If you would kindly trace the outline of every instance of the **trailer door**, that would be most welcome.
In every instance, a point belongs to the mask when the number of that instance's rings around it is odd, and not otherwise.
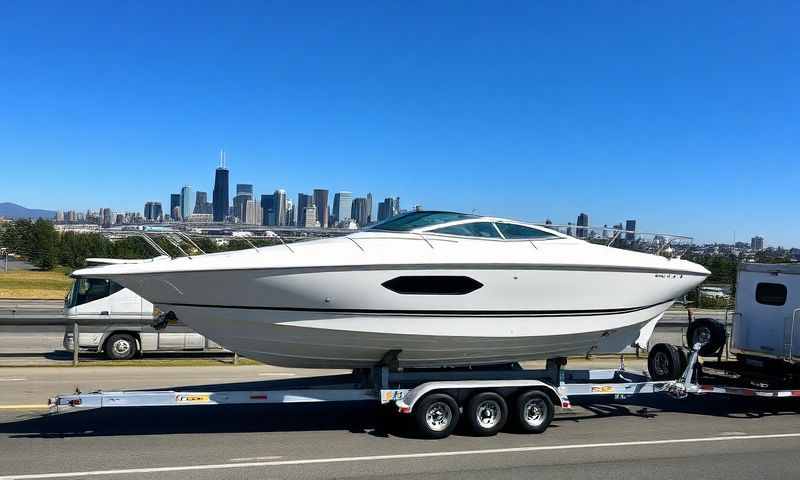
[[[796,310],[800,301],[800,289],[797,284],[800,283],[800,276],[796,275],[772,272],[763,272],[741,271],[737,291],[737,310],[738,316],[734,330],[734,346],[746,353],[762,355],[789,360],[800,358],[800,314]]]

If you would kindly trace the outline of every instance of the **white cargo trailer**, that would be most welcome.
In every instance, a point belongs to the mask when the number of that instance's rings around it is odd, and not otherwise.
[[[777,359],[793,364],[800,360],[800,285],[800,264],[745,264],[741,265],[737,276],[736,310],[733,322],[731,352],[744,357],[757,357]]]

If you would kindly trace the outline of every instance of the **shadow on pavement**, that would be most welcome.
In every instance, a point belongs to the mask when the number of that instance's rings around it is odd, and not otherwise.
[[[122,407],[70,412],[61,414],[20,419],[0,424],[0,433],[13,438],[58,438],[92,436],[146,435],[171,434],[339,430],[378,436],[394,435],[404,437],[415,437],[402,418],[387,414],[388,410],[378,406],[375,401],[279,405],[242,405],[159,407]],[[566,422],[578,422],[601,418],[628,417],[654,418],[658,413],[669,412],[740,419],[744,421],[775,415],[794,415],[800,411],[800,402],[796,399],[765,399],[715,396],[693,397],[677,401],[664,395],[639,396],[635,400],[576,401],[574,413],[561,414],[554,420],[553,428]],[[180,386],[173,388],[181,391],[264,390],[289,389],[300,386],[320,386],[353,381],[350,375],[273,380],[222,385],[202,385]],[[462,429],[458,429],[457,434],[468,434]]]

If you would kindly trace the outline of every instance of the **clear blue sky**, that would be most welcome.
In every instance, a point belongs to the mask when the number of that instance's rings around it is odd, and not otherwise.
[[[4,2],[0,22],[0,162],[4,176],[0,198],[34,208],[141,210],[148,199],[165,202],[183,183],[210,192],[220,147],[228,152],[232,183],[254,183],[257,194],[285,187],[292,198],[315,187],[400,197],[403,208],[419,202],[427,208],[463,210],[535,220],[574,221],[579,211],[587,212],[593,225],[637,218],[641,229],[691,234],[701,241],[743,239],[761,233],[769,244],[800,245],[800,101],[800,8],[796,2],[446,2],[143,2]]]

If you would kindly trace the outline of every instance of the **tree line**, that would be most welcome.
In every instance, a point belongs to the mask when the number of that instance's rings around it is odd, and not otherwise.
[[[20,219],[8,223],[0,227],[0,246],[26,259],[36,267],[43,270],[51,270],[59,265],[74,269],[85,267],[87,258],[115,258],[130,259],[151,258],[159,254],[140,237],[126,237],[113,240],[99,233],[58,232],[51,221],[40,219],[35,221]],[[245,240],[231,239],[226,245],[220,246],[210,238],[198,237],[192,239],[205,253],[246,249],[252,247]],[[163,249],[172,256],[182,256],[180,250],[162,236],[155,236],[151,238]],[[264,246],[274,244],[275,240],[263,239],[254,239],[250,241],[257,246]],[[183,243],[179,245],[188,255],[201,253],[187,243]]]

